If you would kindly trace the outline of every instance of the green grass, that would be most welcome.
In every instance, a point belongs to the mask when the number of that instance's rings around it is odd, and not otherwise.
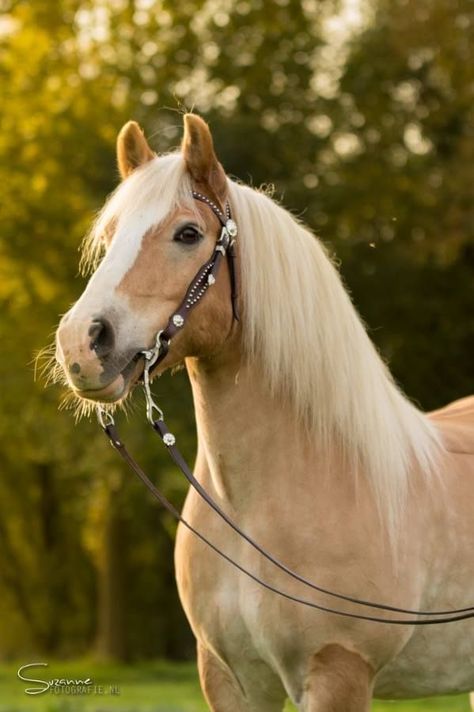
[[[131,666],[98,663],[93,661],[52,662],[48,668],[36,668],[28,673],[32,678],[47,679],[62,677],[85,679],[91,677],[95,686],[103,686],[106,695],[92,694],[77,696],[56,695],[50,692],[36,696],[25,695],[24,688],[29,685],[17,678],[18,664],[0,665],[0,712],[206,712],[207,708],[201,695],[195,665],[158,662],[143,663]],[[373,712],[469,712],[470,708],[467,695],[448,698],[436,698],[403,703],[387,702],[374,702]],[[109,686],[118,687],[120,694],[111,694]],[[293,712],[294,708],[288,704],[284,712]]]

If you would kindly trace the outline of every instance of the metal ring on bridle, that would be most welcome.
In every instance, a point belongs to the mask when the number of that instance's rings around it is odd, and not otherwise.
[[[163,349],[165,344],[168,345],[168,342],[163,342],[161,338],[164,330],[162,328],[157,334],[155,340],[155,344],[152,349],[144,350],[138,352],[143,355],[145,359],[146,365],[145,367],[149,369],[155,364],[161,353]]]
[[[114,425],[115,423],[114,419],[111,412],[105,409],[104,409],[102,405],[96,405],[96,413],[99,424],[105,429],[107,426]]]

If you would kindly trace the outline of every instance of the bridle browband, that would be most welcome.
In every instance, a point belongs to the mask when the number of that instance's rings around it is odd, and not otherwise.
[[[208,261],[203,264],[191,282],[181,303],[170,317],[165,328],[158,332],[153,348],[140,352],[145,360],[143,380],[148,420],[166,447],[172,459],[190,484],[207,504],[228,526],[272,564],[295,580],[322,594],[364,607],[415,616],[426,616],[427,620],[414,620],[399,618],[387,618],[350,612],[322,605],[283,591],[263,580],[233,559],[188,522],[151,481],[146,474],[130,454],[121,439],[111,413],[97,405],[98,420],[113,447],[145,485],[152,495],[172,516],[221,557],[239,571],[266,589],[286,599],[320,611],[350,618],[394,625],[412,625],[417,626],[449,623],[474,618],[474,606],[458,609],[435,611],[423,611],[401,608],[344,595],[319,586],[297,573],[277,559],[242,530],[214,500],[195,477],[176,445],[176,439],[165,424],[163,412],[153,399],[150,388],[150,374],[166,358],[172,338],[184,327],[187,317],[211,286],[215,284],[216,276],[223,258],[227,257],[231,288],[232,319],[239,320],[235,243],[238,231],[236,223],[232,219],[228,202],[224,211],[206,195],[193,191],[193,198],[208,205],[220,222],[221,230],[212,254]]]

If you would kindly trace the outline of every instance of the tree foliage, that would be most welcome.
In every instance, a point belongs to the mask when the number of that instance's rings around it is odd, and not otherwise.
[[[70,414],[58,412],[62,389],[44,389],[44,380],[34,380],[33,354],[47,342],[59,317],[80,294],[85,284],[77,275],[78,246],[94,214],[117,181],[114,150],[116,132],[129,117],[141,121],[156,150],[167,151],[180,143],[181,110],[195,108],[211,122],[219,155],[229,173],[255,185],[271,181],[279,198],[312,226],[341,261],[342,273],[375,339],[406,391],[427,408],[472,391],[474,226],[472,203],[473,161],[474,15],[471,0],[362,0],[354,17],[349,3],[326,0],[204,0],[113,0],[46,0],[40,3],[0,0],[0,68],[2,127],[0,134],[1,209],[0,214],[0,381],[1,385],[0,442],[2,462],[0,536],[0,656],[14,656],[30,650],[75,653],[94,647],[105,656],[190,655],[192,641],[175,596],[172,565],[174,526],[124,472],[92,422],[75,423]],[[182,501],[185,489],[143,425],[141,401],[127,424],[129,442],[172,499]],[[172,405],[171,422],[191,458],[194,444],[192,408],[184,374],[160,380],[159,395]]]

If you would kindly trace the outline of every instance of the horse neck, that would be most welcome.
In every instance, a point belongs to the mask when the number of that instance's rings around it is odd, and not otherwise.
[[[241,525],[254,527],[258,521],[273,525],[261,531],[262,541],[280,525],[282,533],[297,522],[300,531],[317,532],[330,549],[354,551],[354,541],[359,543],[358,553],[368,556],[368,541],[371,556],[382,556],[383,560],[392,562],[390,538],[382,521],[370,486],[362,473],[354,473],[336,442],[321,444],[298,420],[290,403],[270,393],[260,365],[243,361],[238,350],[229,349],[227,358],[217,360],[185,359],[193,393],[198,437],[197,477],[205,487]]]
[[[204,477],[217,494],[230,500],[234,508],[238,509],[240,504],[247,506],[251,500],[260,501],[269,488],[281,497],[288,493],[293,498],[298,496],[298,492],[304,497],[311,493],[320,495],[325,474],[331,473],[331,491],[334,492],[335,478],[340,481],[346,495],[350,489],[345,478],[342,484],[342,468],[336,451],[324,454],[298,421],[290,405],[271,393],[266,385],[261,366],[242,359],[238,348],[233,345],[218,360],[187,359],[186,364],[193,391],[198,437],[199,458],[204,458],[207,467],[198,469],[198,477]]]

